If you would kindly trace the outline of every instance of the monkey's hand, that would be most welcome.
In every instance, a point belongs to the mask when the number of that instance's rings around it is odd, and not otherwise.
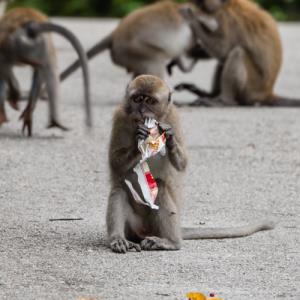
[[[136,135],[136,139],[137,141],[142,140],[146,140],[150,133],[149,129],[143,124],[139,124],[137,127]]]
[[[185,155],[184,147],[182,147],[181,143],[176,137],[173,128],[168,124],[163,123],[159,123],[158,127],[161,133],[165,132],[166,138],[166,145],[169,150],[169,157],[172,164],[178,171],[184,171],[186,167],[187,163],[186,153]]]
[[[174,139],[174,132],[172,128],[169,124],[163,123],[159,123],[158,125],[160,133],[165,133],[166,139],[166,144],[169,149],[171,149],[173,148],[175,144]]]

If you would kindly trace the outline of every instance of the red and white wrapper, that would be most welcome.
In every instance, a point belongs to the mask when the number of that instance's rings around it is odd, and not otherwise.
[[[138,143],[138,148],[141,153],[142,157],[139,163],[135,166],[133,170],[137,176],[138,183],[140,187],[142,195],[137,192],[130,181],[126,179],[125,182],[130,190],[135,201],[141,204],[149,206],[153,209],[160,209],[155,203],[158,193],[158,187],[147,162],[147,159],[158,154],[164,156],[166,153],[166,141],[165,134],[160,135],[158,127],[158,122],[153,119],[145,119],[145,126],[150,129],[150,134],[146,140],[140,140]]]

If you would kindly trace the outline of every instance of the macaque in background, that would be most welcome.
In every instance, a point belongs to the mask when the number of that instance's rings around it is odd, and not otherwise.
[[[32,136],[32,116],[42,85],[45,84],[49,100],[50,119],[48,127],[57,127],[63,130],[68,129],[61,124],[58,118],[57,106],[57,102],[59,98],[59,79],[57,67],[56,52],[49,32],[55,32],[63,36],[68,39],[78,53],[83,72],[84,86],[84,92],[86,115],[86,122],[89,127],[91,123],[89,80],[89,75],[86,56],[78,39],[68,30],[61,26],[49,22],[48,18],[37,10],[26,8],[17,8],[7,12],[0,20],[0,125],[7,120],[4,104],[6,97],[5,89],[8,88],[8,100],[13,108],[18,109],[18,97],[20,96],[18,82],[13,73],[13,67],[19,65],[30,65],[33,69],[33,79],[28,104],[21,116],[23,123],[23,133],[27,130],[28,136]]]
[[[253,105],[276,106],[300,106],[300,99],[290,99],[286,97],[281,97],[274,94],[274,88],[282,63],[282,45],[276,22],[269,14],[252,1],[246,0],[194,0],[198,10],[190,9],[183,10],[182,14],[190,24],[197,38],[206,52],[212,57],[218,59],[218,66],[215,73],[212,92],[206,92],[192,84],[180,84],[174,89],[181,90],[188,90],[197,95],[198,99],[189,105],[196,106],[203,105],[212,106]],[[218,22],[218,28],[214,32],[206,30],[197,20],[202,13],[208,14]]]
[[[115,64],[125,68],[130,73],[135,77],[142,74],[149,74],[164,78],[167,66],[171,61],[176,60],[176,64],[184,71],[187,69],[190,70],[191,66],[186,67],[180,58],[188,53],[192,48],[196,46],[196,42],[189,24],[181,15],[181,10],[191,6],[193,4],[179,4],[169,1],[161,1],[137,10],[122,19],[116,29],[102,40],[92,47],[87,53],[88,58],[91,59],[105,50],[109,50],[111,55],[112,60]],[[207,31],[213,31],[217,30],[218,26],[217,22],[207,14],[201,14],[197,21],[205,27]],[[61,74],[61,80],[65,79],[79,67],[78,60],[71,65]],[[169,66],[169,73],[171,69]]]

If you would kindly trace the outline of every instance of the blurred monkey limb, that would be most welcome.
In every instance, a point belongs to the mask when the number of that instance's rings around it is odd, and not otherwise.
[[[204,91],[192,84],[180,84],[174,89],[179,90],[188,90],[197,95],[199,99],[189,105],[196,106],[201,105],[212,106],[253,105],[278,106],[300,106],[300,99],[290,99],[286,97],[281,97],[274,94],[274,88],[282,63],[282,45],[276,22],[270,15],[256,4],[248,0],[195,0],[194,2],[198,9],[197,11],[189,9],[183,11],[183,15],[190,24],[196,36],[200,40],[205,51],[212,57],[218,59],[218,64],[213,81],[213,88],[211,92]],[[215,18],[219,26],[215,32],[207,31],[197,20],[199,16],[203,12],[211,15],[211,17]]]
[[[161,78],[165,76],[167,66],[170,61],[177,60],[175,64],[181,68],[186,69],[185,65],[180,61],[180,57],[185,55],[185,53],[195,45],[195,39],[189,24],[181,15],[180,10],[187,6],[191,6],[193,4],[184,4],[180,5],[169,1],[162,1],[137,10],[122,19],[115,30],[87,51],[88,58],[91,59],[105,50],[109,50],[111,55],[112,60],[115,64],[125,68],[130,73],[135,77],[142,74],[148,74],[155,75]],[[203,14],[199,16],[198,21],[210,31],[217,31],[218,25],[216,21],[208,15]],[[60,75],[61,80],[65,79],[75,71],[79,67],[77,60]]]
[[[33,77],[28,104],[20,117],[23,121],[23,132],[27,132],[30,137],[32,134],[32,116],[42,85],[45,84],[46,89],[49,99],[49,127],[57,127],[63,130],[67,130],[60,122],[58,117],[57,104],[59,97],[59,80],[56,56],[56,52],[49,32],[54,32],[59,34],[66,38],[72,45],[79,55],[83,72],[86,116],[86,122],[89,127],[91,124],[89,75],[86,56],[78,39],[68,30],[61,26],[49,22],[48,18],[41,13],[33,9],[23,8],[17,8],[8,12],[1,18],[0,25],[0,97],[0,123],[7,120],[4,108],[4,102],[6,95],[5,88],[8,88],[8,99],[13,107],[17,109],[17,103],[20,96],[18,83],[13,74],[12,68],[17,65],[30,65],[33,69]]]
[[[3,15],[7,8],[7,5],[14,0],[0,0],[0,17]]]
[[[187,159],[186,150],[184,145],[177,111],[171,101],[170,89],[160,78],[150,75],[141,75],[129,84],[123,102],[116,111],[114,117],[109,152],[109,160],[111,184],[111,189],[108,201],[106,220],[109,245],[113,252],[124,253],[132,249],[137,251],[146,250],[179,250],[183,239],[235,238],[250,235],[258,231],[272,229],[274,224],[266,221],[258,222],[246,226],[227,228],[180,228],[180,212],[182,204],[181,192],[182,188],[182,177],[187,165]],[[157,155],[154,160],[148,160],[149,167],[158,185],[158,196],[155,203],[160,207],[157,211],[134,201],[132,196],[124,181],[129,178],[131,182],[137,179],[132,170],[141,158],[137,145],[138,140],[147,138],[149,133],[144,124],[144,118],[155,118],[161,131],[166,133],[166,156]]]

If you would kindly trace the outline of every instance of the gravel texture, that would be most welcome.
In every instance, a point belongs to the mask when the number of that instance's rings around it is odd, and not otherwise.
[[[121,299],[184,299],[186,293],[191,291],[214,292],[226,299],[300,299],[299,233],[300,157],[300,110],[263,108],[183,109],[180,112],[188,149],[189,165],[185,180],[184,197],[186,202],[182,218],[183,225],[200,226],[225,226],[243,224],[268,217],[278,223],[275,230],[256,234],[250,237],[231,240],[185,241],[181,250],[176,252],[147,252],[118,255],[111,252],[105,245],[105,210],[109,189],[107,159],[107,153],[113,109],[120,100],[130,78],[124,70],[113,65],[108,54],[104,53],[91,63],[94,127],[89,134],[83,126],[82,91],[81,75],[79,71],[62,85],[60,110],[63,123],[73,129],[67,133],[44,129],[47,122],[47,103],[39,102],[35,114],[33,139],[22,138],[18,112],[7,109],[11,122],[0,128],[0,299],[73,299],[93,297],[98,300]],[[300,24],[280,24],[285,51],[284,64],[276,88],[276,92],[294,97],[300,95],[299,77],[300,73]],[[78,35],[86,49],[116,26],[116,20],[99,20],[55,19],[58,23],[66,25]],[[214,61],[200,63],[192,74],[185,75],[175,72],[175,76],[168,80],[172,86],[182,80],[195,82],[209,88]],[[59,65],[61,69],[74,59],[75,55],[70,46],[60,38],[54,37],[59,51]],[[30,75],[28,70],[23,69],[18,72],[23,89],[28,90]],[[69,217],[84,218],[81,222],[49,222],[50,218],[65,218]],[[176,99],[192,100],[191,94],[175,94]]]

